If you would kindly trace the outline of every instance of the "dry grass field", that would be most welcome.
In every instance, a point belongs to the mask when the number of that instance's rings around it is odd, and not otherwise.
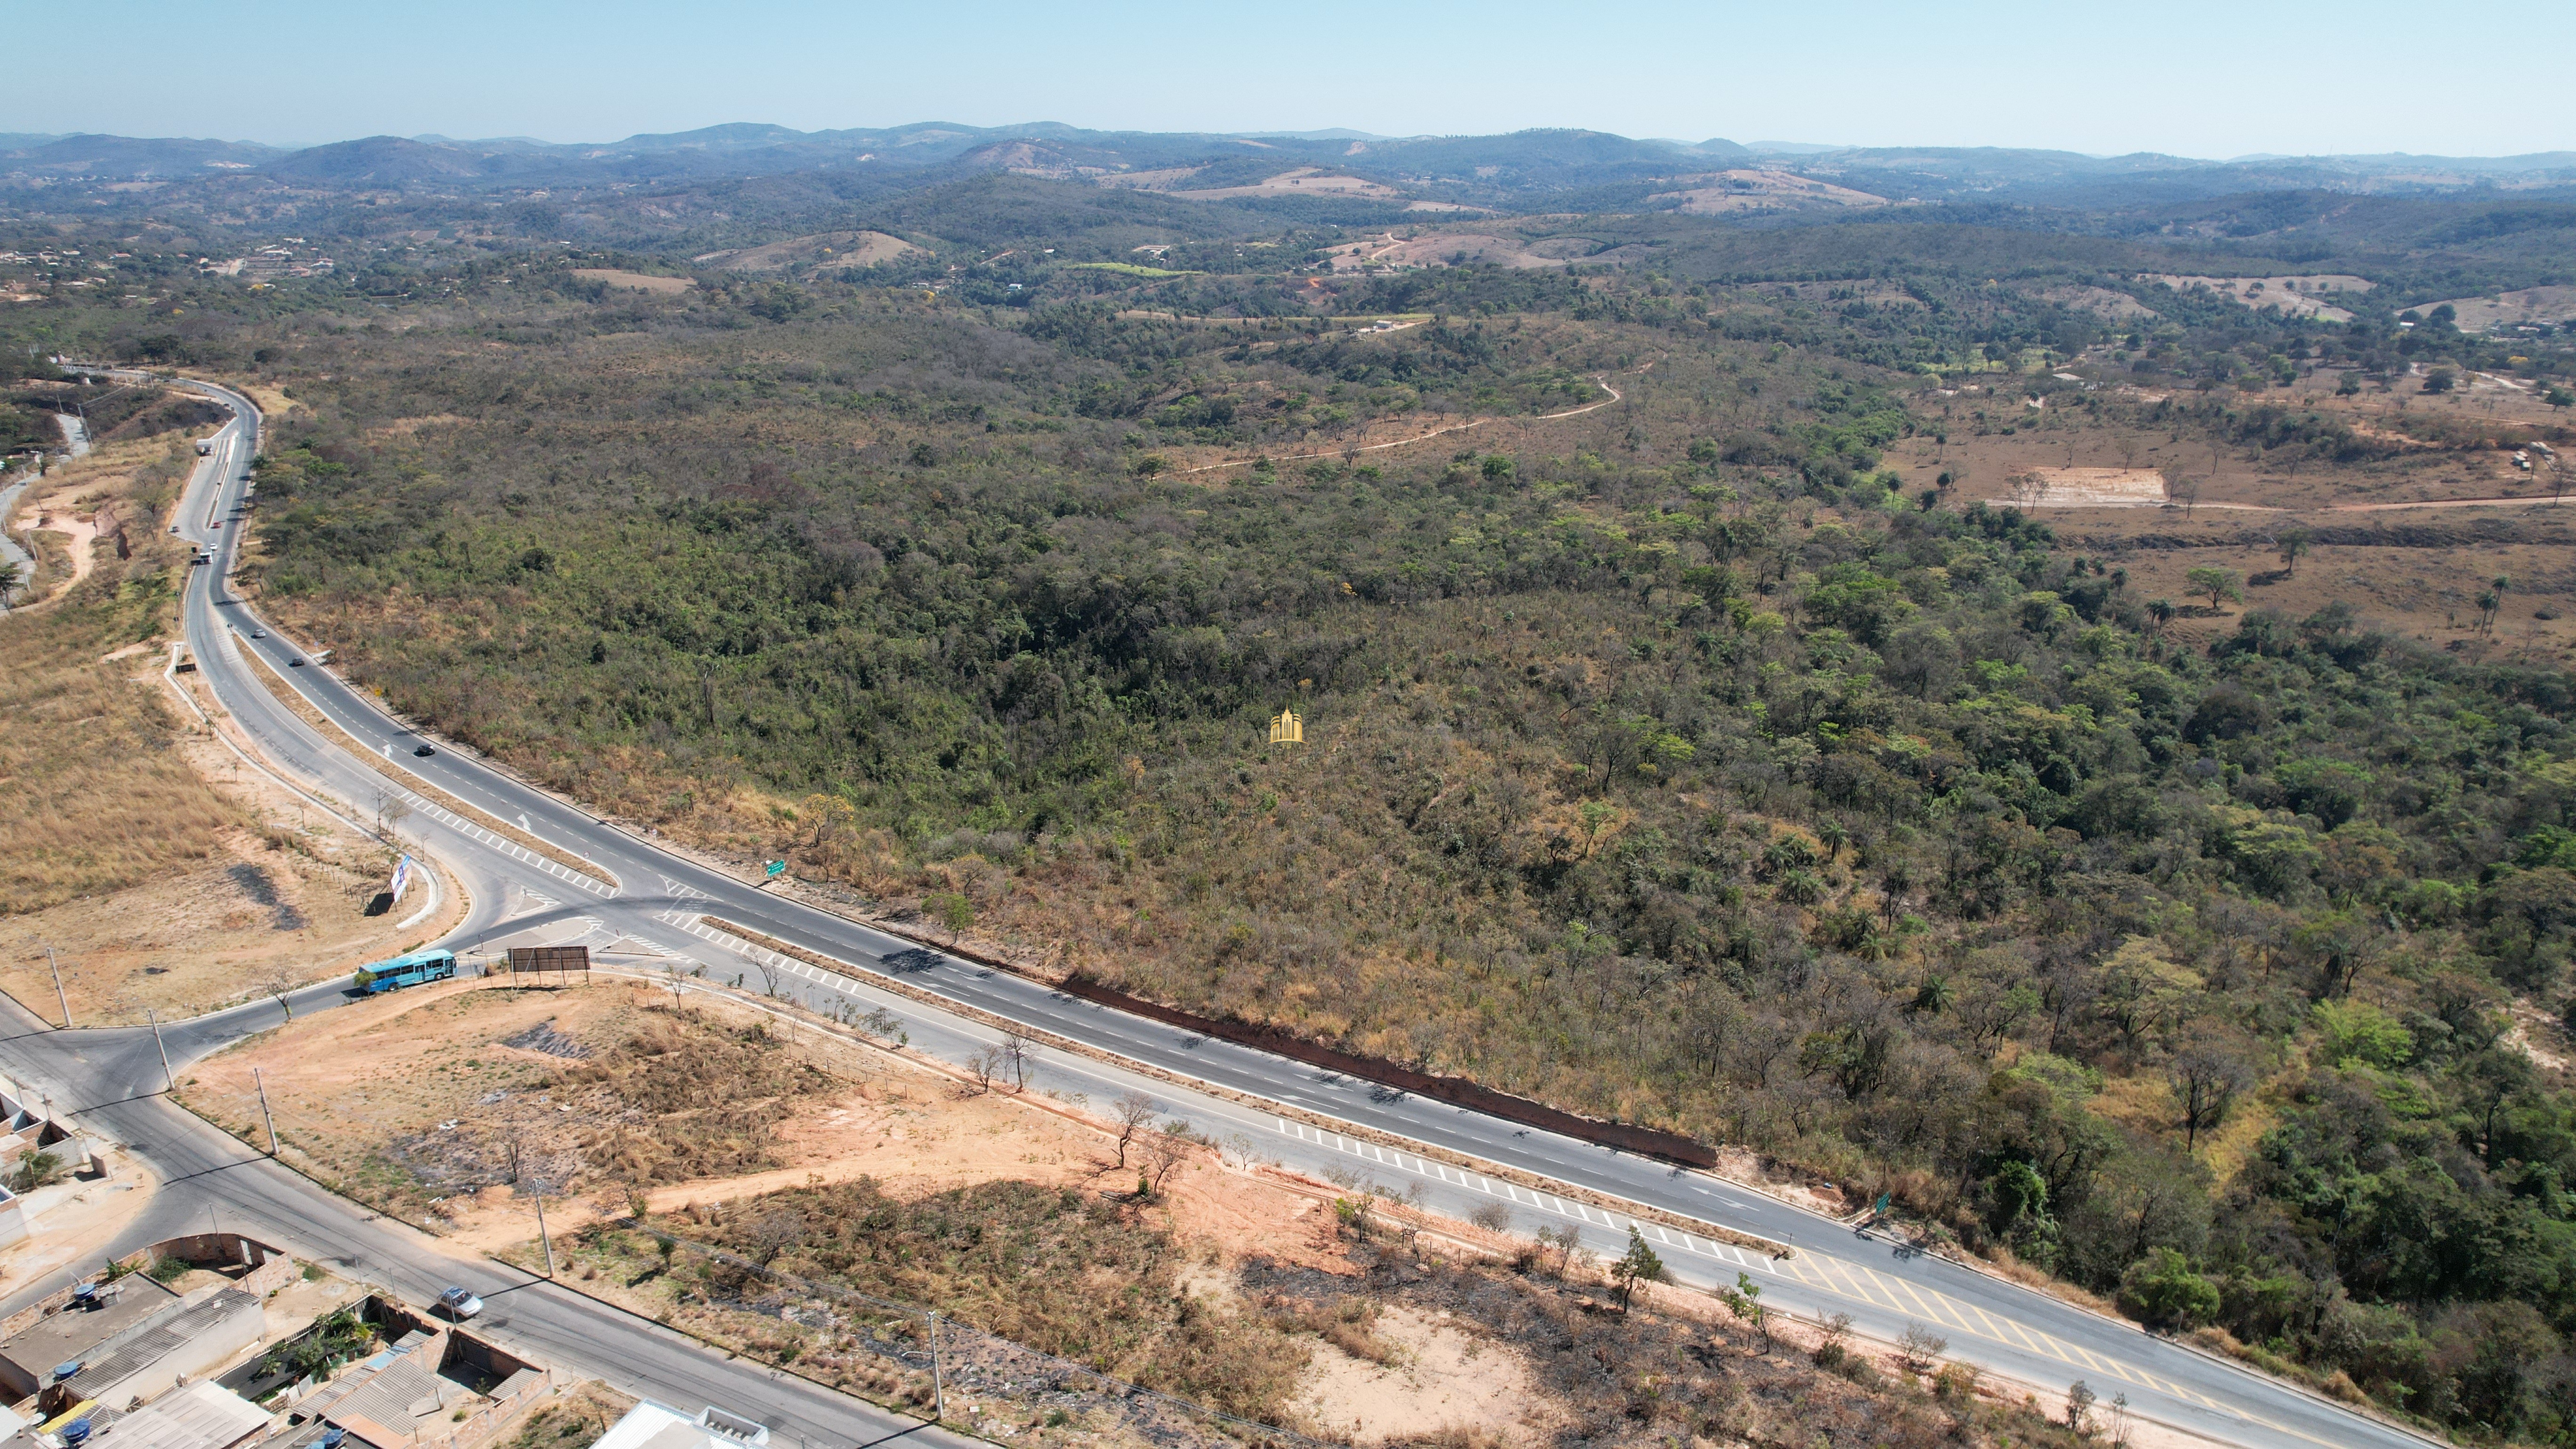
[[[0,893],[0,988],[50,1020],[67,1004],[84,1026],[139,1022],[150,1008],[167,1017],[234,1002],[278,983],[303,983],[390,952],[396,919],[364,914],[391,867],[391,854],[241,764],[170,695],[162,676],[188,551],[167,532],[168,514],[194,455],[165,435],[112,445],[57,469],[19,505],[20,519],[51,516],[57,529],[34,535],[39,545],[80,534],[81,557],[46,547],[36,588],[48,601],[0,617],[0,719]]]

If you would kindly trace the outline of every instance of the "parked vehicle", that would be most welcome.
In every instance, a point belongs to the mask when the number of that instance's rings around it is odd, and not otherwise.
[[[355,973],[354,984],[359,991],[372,995],[433,981],[453,978],[457,972],[457,958],[451,950],[429,950],[409,954],[370,964]]]
[[[439,1297],[439,1304],[454,1321],[462,1322],[479,1314],[484,1308],[483,1300],[463,1287],[451,1286],[442,1291]]]

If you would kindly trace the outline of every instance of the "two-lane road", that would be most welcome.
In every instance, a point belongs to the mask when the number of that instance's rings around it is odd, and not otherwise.
[[[838,971],[772,959],[780,992],[828,1012],[885,1006],[907,1022],[917,1048],[955,1060],[992,1038],[990,1030],[878,988],[889,979],[1217,1089],[1203,1093],[1078,1057],[1051,1053],[1047,1068],[1068,1089],[1100,1094],[1142,1085],[1175,1113],[1242,1138],[1247,1152],[1308,1170],[1363,1174],[1391,1187],[1421,1186],[1434,1206],[1458,1214],[1501,1200],[1524,1226],[1578,1224],[1594,1247],[1616,1253],[1632,1218],[1313,1125],[1313,1118],[1348,1124],[1798,1248],[1780,1261],[1652,1221],[1641,1225],[1683,1283],[1731,1283],[1740,1272],[1765,1285],[1770,1303],[1805,1316],[1850,1312],[1861,1331],[1890,1341],[1918,1322],[1950,1338],[1950,1355],[2054,1392],[2081,1378],[2106,1402],[2121,1393],[2139,1415],[2224,1443],[2264,1446],[2403,1446],[2423,1440],[2293,1388],[1960,1265],[1918,1254],[1735,1184],[1348,1078],[1066,997],[1028,979],[956,960],[679,857],[443,742],[429,758],[414,755],[420,737],[320,666],[254,616],[227,585],[259,418],[246,398],[209,388],[237,411],[183,503],[182,526],[214,553],[185,594],[185,627],[210,689],[276,765],[365,812],[379,793],[400,793],[350,753],[358,749],[606,870],[616,885],[585,881],[415,797],[402,829],[464,880],[476,903],[454,940],[548,927],[643,943],[732,976],[758,951],[707,933],[702,914],[735,920],[840,965]],[[149,1036],[105,1032],[16,1038],[0,1044],[0,1058],[64,1086],[67,1101],[124,1102],[117,1114],[148,1110],[134,1099],[160,1084]],[[275,1018],[275,1007],[248,1008],[172,1032],[173,1054],[192,1058]],[[321,737],[251,677],[246,650],[274,665],[345,737]],[[258,1206],[258,1221],[329,1223],[348,1206],[312,1191]],[[132,1121],[146,1139],[171,1130]],[[338,994],[326,986],[309,1003],[324,1006]]]

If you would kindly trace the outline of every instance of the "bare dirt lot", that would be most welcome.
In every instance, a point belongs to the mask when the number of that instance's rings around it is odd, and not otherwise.
[[[2301,618],[2335,601],[2354,607],[2364,624],[2476,658],[2576,659],[2576,505],[2552,501],[2567,462],[2532,453],[2533,469],[2518,468],[2511,449],[2421,442],[2391,457],[2357,464],[2275,465],[2233,446],[2176,438],[2171,431],[2089,419],[2064,392],[2053,396],[2054,409],[2027,407],[2028,382],[1990,379],[1936,393],[1926,408],[1946,431],[1898,441],[1886,455],[1912,497],[1951,473],[1950,505],[2030,503],[2012,481],[2027,474],[2046,482],[2034,509],[2066,546],[2126,569],[2135,597],[2169,599],[2184,610],[2167,632],[2198,643],[2233,630],[2246,609],[2273,609]],[[2515,391],[2443,396],[2375,390],[2337,398],[2331,375],[2248,396],[2239,407],[2275,399],[2393,437],[2472,440],[2497,429],[2562,428],[2544,405]],[[2244,601],[2194,599],[2186,575],[2202,567],[2223,569],[2238,579]],[[2501,576],[2509,581],[2493,623],[2484,620],[2475,600]],[[2198,485],[2189,505],[2165,488],[2166,467]],[[2294,568],[2280,557],[2283,536],[2296,530],[2308,541]]]
[[[613,269],[595,268],[575,268],[570,274],[582,280],[596,282],[615,288],[669,295],[685,291],[696,285],[689,278],[657,276]]]
[[[1515,1446],[1663,1443],[1636,1420],[1635,1374],[1652,1374],[1679,1427],[1796,1441],[1895,1416],[2009,1417],[2017,1440],[2054,1442],[1993,1398],[1895,1388],[1883,1353],[1839,1378],[1806,1362],[1812,1336],[1721,1327],[1701,1295],[1647,1287],[1634,1314],[1615,1312],[1597,1263],[1555,1259],[1521,1240],[1377,1199],[1355,1215],[1351,1193],[1169,1137],[1174,1167],[1150,1197],[1132,1193],[1141,1152],[1121,1152],[1094,1104],[974,1089],[956,1073],[700,991],[678,1007],[661,984],[621,981],[546,993],[469,982],[400,993],[283,1027],[200,1065],[181,1088],[186,1105],[250,1140],[259,1138],[251,1067],[264,1072],[287,1158],[369,1201],[414,1213],[463,1243],[539,1264],[531,1205],[503,1183],[512,1169],[558,1184],[547,1214],[566,1284],[745,1353],[885,1399],[928,1396],[804,1308],[781,1315],[742,1272],[691,1251],[674,1258],[626,1217],[639,1209],[666,1230],[883,1296],[944,1304],[958,1322],[1198,1398],[1353,1442]],[[1130,1443],[1073,1400],[1070,1417],[973,1375],[950,1381],[951,1412],[1027,1445]]]

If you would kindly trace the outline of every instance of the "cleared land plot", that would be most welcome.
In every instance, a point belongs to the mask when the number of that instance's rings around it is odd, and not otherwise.
[[[2479,332],[2511,327],[2517,324],[2557,325],[2576,320],[2576,285],[2552,285],[2482,296],[2457,298],[2436,305],[2447,305],[2455,309],[2455,324],[2462,332]]]
[[[1462,262],[1530,269],[1564,267],[1572,261],[1618,260],[1618,254],[1593,255],[1599,244],[1585,238],[1550,238],[1535,242],[1496,234],[1460,231],[1443,231],[1404,237],[1387,235],[1368,241],[1342,244],[1330,249],[1333,270],[1355,272],[1377,268],[1440,267]]]
[[[796,237],[753,247],[715,251],[691,258],[696,264],[740,271],[775,271],[798,265],[820,268],[850,268],[871,266],[917,252],[921,249],[897,237],[874,231],[838,231]]]
[[[1275,175],[1252,185],[1201,189],[1172,189],[1171,195],[1198,200],[1306,195],[1395,200],[1405,195],[1394,187],[1362,177],[1324,172],[1320,168],[1302,167]]]
[[[687,278],[655,276],[614,269],[592,268],[575,268],[571,274],[582,280],[601,283],[614,288],[628,289],[660,294],[675,294],[694,287],[694,282]]]
[[[2160,507],[2167,501],[2165,481],[2156,470],[2101,467],[2042,467],[2029,470],[2045,486],[2036,496],[2037,506],[2052,508],[2101,507]]]
[[[2068,285],[2044,289],[2035,294],[2043,300],[2056,302],[2117,321],[2128,321],[2155,317],[2159,314],[2126,293],[2092,285]]]
[[[1672,178],[1674,189],[1648,196],[1646,205],[1667,205],[1684,214],[1713,215],[1749,211],[1825,208],[1874,208],[1891,204],[1885,197],[1785,172],[1750,168]]]
[[[2310,317],[2336,322],[2350,321],[2352,313],[2335,303],[2338,295],[2370,292],[2375,285],[2368,279],[2351,275],[2224,277],[2169,274],[2141,274],[2140,281],[2165,285],[2181,292],[2206,290],[2251,308],[2277,307],[2284,315]]]

